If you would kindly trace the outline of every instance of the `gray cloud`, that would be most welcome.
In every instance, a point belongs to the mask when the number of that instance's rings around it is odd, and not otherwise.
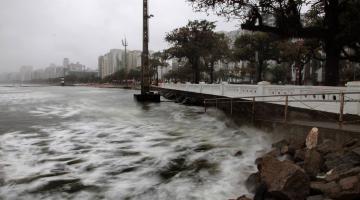
[[[21,65],[32,65],[37,68],[47,66],[52,62],[60,64],[65,56],[74,62],[79,61],[88,67],[95,68],[97,64],[97,57],[105,53],[112,48],[122,48],[121,41],[126,35],[130,49],[141,49],[142,29],[142,0],[0,0],[0,72],[17,70]],[[225,18],[220,18],[212,15],[208,16],[203,13],[195,13],[185,0],[150,0],[149,10],[155,17],[150,20],[150,48],[154,50],[166,49],[167,45],[164,40],[165,34],[175,28],[185,25],[189,19],[206,19],[217,22],[218,30],[234,30],[236,22],[228,23]]]

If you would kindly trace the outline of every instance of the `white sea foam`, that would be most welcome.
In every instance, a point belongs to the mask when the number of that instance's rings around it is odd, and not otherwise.
[[[259,151],[269,148],[270,141],[267,134],[253,128],[236,126],[219,111],[211,110],[206,114],[201,113],[202,108],[181,106],[177,104],[152,104],[144,107],[133,102],[129,91],[72,88],[65,97],[55,90],[36,92],[30,92],[31,99],[45,98],[39,103],[34,103],[22,112],[17,112],[19,117],[29,115],[33,125],[19,127],[0,135],[0,156],[4,164],[2,170],[5,175],[5,185],[0,187],[0,195],[6,199],[82,199],[215,199],[225,199],[234,198],[247,192],[244,182],[248,175],[255,171],[254,161]],[[26,95],[17,97],[17,102],[21,102],[21,98],[27,99]],[[243,154],[235,158],[235,153],[241,150]],[[18,106],[10,101],[9,108]]]

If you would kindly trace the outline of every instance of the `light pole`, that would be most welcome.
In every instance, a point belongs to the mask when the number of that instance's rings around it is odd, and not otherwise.
[[[150,102],[160,102],[160,95],[152,92],[150,92],[150,83],[149,62],[149,52],[148,48],[149,40],[149,18],[153,17],[153,15],[149,15],[148,12],[148,0],[143,0],[143,45],[142,58],[141,79],[141,93],[140,95],[136,94],[134,95],[137,100],[143,102],[147,101]]]
[[[126,80],[125,79],[126,83],[126,87],[128,87],[127,72],[128,74],[127,63],[127,49],[128,43],[126,39],[126,36],[124,40],[122,40],[122,44],[124,47],[125,52],[124,61],[124,67],[125,71],[124,69],[125,76],[124,76]]]
[[[142,75],[141,90],[141,94],[145,94],[150,92],[150,82],[149,63],[149,52],[148,48],[149,40],[149,18],[153,17],[153,15],[149,15],[148,12],[148,0],[143,0],[143,42],[142,61]]]
[[[124,59],[124,66],[126,71],[127,69],[127,49],[128,43],[126,39],[126,36],[124,40],[122,40],[122,44],[124,47],[125,54]]]

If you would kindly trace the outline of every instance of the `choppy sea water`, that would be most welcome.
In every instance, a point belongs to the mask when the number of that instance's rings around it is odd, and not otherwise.
[[[267,134],[250,127],[239,127],[219,111],[211,110],[205,114],[201,107],[188,107],[170,102],[142,105],[133,101],[133,94],[137,91],[113,89],[104,89],[81,87],[0,87],[0,199],[133,199],[210,200],[229,199],[247,193],[244,182],[248,175],[256,170],[254,160],[260,153],[269,148],[270,140]],[[241,155],[234,156],[241,150]]]

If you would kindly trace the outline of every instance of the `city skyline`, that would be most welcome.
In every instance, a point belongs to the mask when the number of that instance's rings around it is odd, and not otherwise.
[[[126,37],[129,42],[129,49],[141,49],[141,1],[117,1],[113,0],[107,1],[93,0],[65,1],[55,0],[50,2],[42,0],[27,2],[16,0],[12,1],[0,0],[1,5],[7,5],[0,8],[0,27],[5,27],[0,29],[0,41],[2,45],[0,49],[0,73],[18,71],[22,65],[31,65],[35,68],[43,67],[56,60],[69,57],[79,61],[92,69],[96,69],[98,56],[110,49],[122,49],[121,40]],[[235,22],[228,23],[225,18],[194,12],[191,6],[183,0],[164,1],[160,0],[151,0],[149,5],[151,14],[156,16],[150,20],[150,48],[156,51],[164,49],[167,45],[164,39],[166,33],[178,27],[185,25],[188,20],[201,19],[206,19],[217,22],[218,30],[230,31],[236,29]],[[17,13],[22,13],[20,17]]]

